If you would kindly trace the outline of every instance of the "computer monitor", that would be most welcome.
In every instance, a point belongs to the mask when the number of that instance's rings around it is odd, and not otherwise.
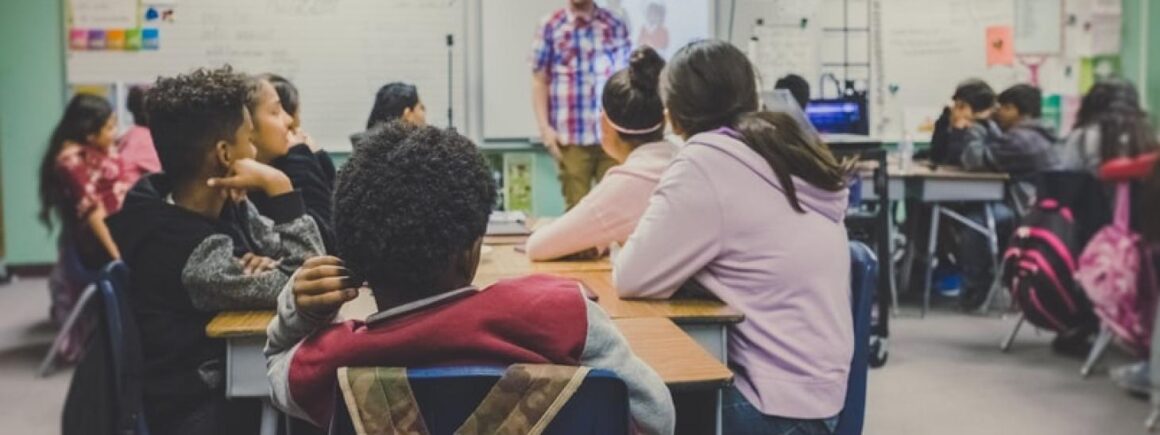
[[[866,135],[869,131],[869,121],[867,115],[865,100],[857,98],[844,98],[840,99],[833,99],[811,100],[806,109],[806,115],[815,128],[822,133],[832,133]]]

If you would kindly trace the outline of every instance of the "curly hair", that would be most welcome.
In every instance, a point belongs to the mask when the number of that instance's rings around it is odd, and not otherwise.
[[[252,85],[249,77],[234,71],[229,65],[215,69],[198,69],[190,73],[171,77],[160,77],[148,92],[146,99],[146,109],[152,136],[164,172],[177,181],[184,181],[197,176],[204,155],[210,151],[217,142],[222,140],[231,141],[235,133],[244,121],[244,113],[247,97]]]
[[[362,277],[377,291],[387,286],[412,292],[410,296],[423,297],[441,289],[434,288],[455,257],[469,248],[484,235],[491,210],[497,195],[495,185],[484,157],[470,140],[452,131],[429,127],[415,127],[396,121],[371,130],[340,171],[336,184],[334,204],[334,225],[337,249],[350,271]]]

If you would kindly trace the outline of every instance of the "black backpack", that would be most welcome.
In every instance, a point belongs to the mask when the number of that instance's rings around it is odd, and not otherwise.
[[[1064,332],[1079,327],[1093,324],[1096,320],[1091,304],[1086,295],[1076,283],[1073,276],[1077,265],[1078,249],[1075,219],[1070,208],[1051,198],[1041,200],[1033,206],[1014,234],[1003,257],[1003,279],[1028,321],[1039,327]]]

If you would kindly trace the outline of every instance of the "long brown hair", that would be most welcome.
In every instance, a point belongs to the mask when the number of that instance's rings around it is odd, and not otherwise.
[[[804,212],[797,197],[792,177],[797,177],[820,189],[835,192],[846,188],[846,175],[853,163],[839,164],[828,148],[814,135],[805,132],[791,115],[778,112],[758,112],[759,107],[754,68],[742,52],[730,43],[714,40],[691,42],[674,55],[665,71],[663,93],[672,124],[688,136],[725,127],[738,131],[746,145],[764,158],[770,166],[784,189],[788,203],[798,212]]]
[[[40,207],[38,217],[42,224],[52,229],[52,211],[56,211],[60,219],[73,219],[72,203],[67,197],[67,193],[56,168],[57,158],[68,142],[85,145],[88,141],[88,137],[101,131],[113,113],[112,107],[108,100],[102,97],[88,94],[77,94],[70,101],[66,107],[63,115],[53,132],[40,166],[40,183],[39,187]]]

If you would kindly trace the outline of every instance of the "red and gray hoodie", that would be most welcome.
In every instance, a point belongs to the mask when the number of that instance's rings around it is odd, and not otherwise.
[[[546,363],[578,365],[611,370],[624,380],[628,388],[631,416],[640,433],[665,434],[674,432],[675,414],[670,394],[659,376],[634,354],[607,314],[596,304],[585,299],[573,280],[541,275],[502,281],[482,291],[473,287],[452,291],[377,313],[362,321],[353,320],[331,325],[336,312],[320,318],[297,310],[289,284],[279,297],[278,314],[268,326],[267,361],[274,402],[287,413],[322,426],[330,422],[335,398],[337,368],[348,366],[424,367],[466,365],[508,365],[514,363]]]

